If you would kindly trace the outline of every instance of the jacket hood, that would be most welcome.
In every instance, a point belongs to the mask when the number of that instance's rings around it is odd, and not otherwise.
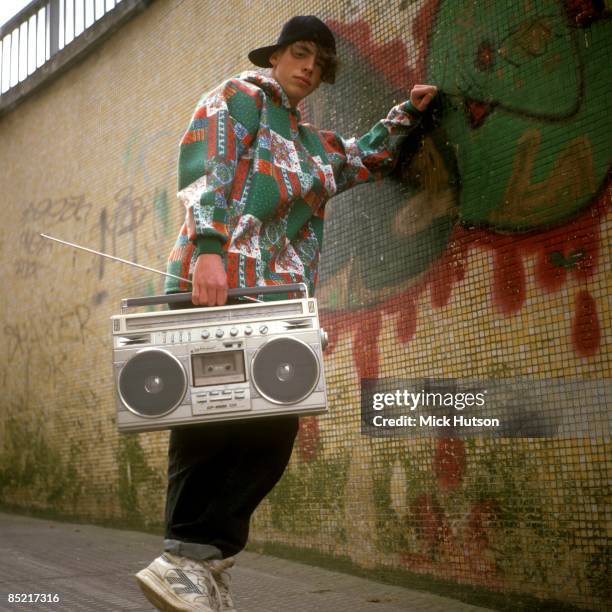
[[[300,118],[300,113],[298,109],[292,107],[285,92],[280,84],[274,78],[270,76],[270,69],[264,69],[262,70],[249,70],[241,73],[238,78],[255,85],[264,91],[276,105],[281,106],[294,113]]]

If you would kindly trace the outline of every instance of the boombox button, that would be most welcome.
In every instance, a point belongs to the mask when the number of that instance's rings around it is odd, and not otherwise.
[[[215,334],[217,338],[219,338],[223,337],[224,333],[224,330],[220,328],[216,330]]]
[[[266,334],[268,331],[268,326],[264,325],[260,326],[259,330],[261,334]]]
[[[232,327],[230,330],[231,337],[232,336],[236,336],[238,333],[238,329],[236,327]]]
[[[247,325],[244,330],[245,334],[247,335],[251,335],[253,331],[253,328],[249,325]]]
[[[225,390],[221,392],[224,397],[231,397],[232,395],[232,391],[230,390]]]

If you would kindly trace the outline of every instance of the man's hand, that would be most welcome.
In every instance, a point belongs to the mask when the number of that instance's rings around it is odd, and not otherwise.
[[[192,280],[192,302],[194,305],[207,306],[221,306],[225,304],[227,300],[227,275],[220,255],[216,254],[200,254],[197,259],[194,268]]]
[[[437,92],[437,87],[431,85],[415,84],[410,93],[410,101],[414,107],[421,112],[424,112],[431,101]]]

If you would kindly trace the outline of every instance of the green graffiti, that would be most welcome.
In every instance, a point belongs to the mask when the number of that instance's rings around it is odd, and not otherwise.
[[[575,268],[577,263],[585,257],[585,253],[582,251],[578,251],[570,250],[566,258],[561,252],[557,251],[551,252],[549,255],[549,259],[552,264],[558,267],[561,267],[569,270]]]
[[[149,466],[144,452],[139,441],[138,434],[122,434],[119,438],[119,444],[117,454],[118,484],[118,498],[124,520],[129,524],[140,525],[147,522],[147,508],[157,507],[157,502],[162,492],[162,486],[163,480],[160,474]]]
[[[476,3],[467,0],[463,2],[445,1],[440,4],[427,63],[427,81],[438,83],[448,102],[442,125],[449,139],[458,146],[457,162],[462,184],[460,195],[460,219],[467,224],[488,224],[500,230],[523,231],[567,220],[588,204],[607,174],[609,161],[609,146],[605,136],[612,127],[612,117],[607,108],[609,97],[602,95],[603,77],[600,58],[605,56],[611,29],[608,19],[591,24],[591,43],[587,45],[581,31],[570,26],[562,2],[551,0],[535,3]]]
[[[123,152],[123,162],[124,170],[128,169],[132,160],[133,152],[133,148],[139,137],[139,132],[136,128],[135,130],[133,130],[128,138],[127,143]]]
[[[271,507],[273,527],[297,534],[309,534],[318,529],[321,521],[321,513],[338,516],[343,516],[345,498],[344,491],[346,485],[349,457],[330,459],[318,459],[309,463],[303,463],[290,467],[268,497]],[[345,540],[344,528],[339,524],[334,535],[340,542]]]
[[[154,208],[156,216],[162,227],[163,228],[164,236],[168,236],[171,230],[169,219],[169,206],[167,192],[166,188],[160,189],[156,188],[154,198]]]
[[[431,471],[419,469],[419,465],[426,465],[430,460],[431,450],[428,446],[410,448],[387,445],[380,445],[376,447],[374,464],[377,468],[372,473],[374,500],[376,512],[376,536],[377,548],[386,553],[400,553],[410,549],[407,526],[407,516],[398,514],[392,503],[392,470],[394,466],[400,465],[403,469],[405,481],[406,501],[411,500],[436,491],[435,477]]]
[[[4,424],[4,448],[0,456],[0,495],[4,498],[12,493],[27,488],[35,498],[42,501],[49,510],[63,508],[71,511],[76,508],[85,488],[79,478],[77,467],[81,453],[77,442],[72,442],[66,460],[60,450],[50,445],[42,423],[30,423],[21,418],[9,417]]]

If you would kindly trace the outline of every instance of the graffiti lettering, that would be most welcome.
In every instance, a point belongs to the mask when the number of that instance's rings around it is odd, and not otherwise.
[[[49,266],[42,264],[39,261],[31,259],[19,258],[13,263],[15,275],[17,276],[17,280],[28,280],[33,277],[37,277],[42,268],[49,268]]]
[[[130,243],[131,251],[128,257],[133,262],[138,262],[137,237],[137,231],[144,223],[151,211],[150,194],[134,195],[134,186],[128,186],[116,192],[114,199],[117,205],[110,216],[106,207],[101,210],[98,223],[99,237],[99,250],[117,256],[118,239],[122,236],[127,235],[131,237]],[[105,269],[105,259],[100,257],[98,273],[99,280],[103,278]]]
[[[10,323],[4,325],[4,332],[6,339],[7,354],[9,362],[19,356],[26,356],[34,351],[46,352],[56,352],[60,345],[66,343],[84,343],[91,313],[88,305],[78,304],[67,312],[31,321]],[[50,349],[44,351],[40,349]]]
[[[40,236],[38,232],[34,231],[33,229],[27,228],[19,235],[19,243],[23,250],[29,255],[38,255],[42,253],[51,251],[53,246],[50,241]]]
[[[62,223],[68,221],[86,222],[89,214],[92,208],[92,204],[86,201],[84,193],[83,195],[69,196],[57,199],[46,198],[38,202],[30,202],[23,211],[21,221],[25,223],[30,223],[45,220],[46,225]]]

